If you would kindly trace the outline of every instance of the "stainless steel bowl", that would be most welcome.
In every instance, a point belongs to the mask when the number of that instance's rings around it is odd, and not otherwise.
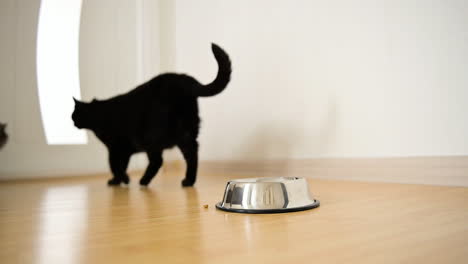
[[[227,184],[224,194],[223,200],[215,205],[218,209],[231,212],[248,213],[278,213],[298,211],[316,208],[320,205],[319,201],[314,199],[309,191],[307,182],[304,178],[290,177],[273,177],[269,178],[252,178],[231,180]]]

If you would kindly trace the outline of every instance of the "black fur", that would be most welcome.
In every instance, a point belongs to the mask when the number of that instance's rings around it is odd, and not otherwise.
[[[7,124],[0,123],[0,149],[2,149],[4,147],[8,140],[8,135],[5,130],[7,125]]]
[[[94,100],[88,104],[75,99],[75,108],[72,118],[76,127],[92,130],[108,149],[110,167],[114,177],[108,181],[108,185],[117,185],[130,182],[126,171],[131,154],[139,152],[146,152],[149,160],[149,164],[139,184],[146,186],[157,173],[163,161],[162,156],[163,150],[177,146],[181,151],[187,164],[186,178],[182,181],[182,186],[192,186],[196,180],[198,157],[198,144],[197,140],[200,122],[197,99],[200,96],[212,96],[222,92],[229,82],[231,73],[231,64],[228,56],[217,44],[212,44],[212,50],[218,64],[218,74],[212,83],[205,85],[200,84],[197,80],[190,76],[182,74],[169,73],[159,75],[125,94],[114,97],[107,100]]]

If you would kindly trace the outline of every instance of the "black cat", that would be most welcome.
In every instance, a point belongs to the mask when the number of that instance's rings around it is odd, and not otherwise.
[[[8,139],[8,135],[5,130],[7,125],[8,124],[0,123],[0,149],[2,149],[7,142]]]
[[[105,100],[93,100],[89,103],[81,102],[75,99],[75,107],[72,118],[76,127],[80,129],[84,128],[92,130],[108,149],[110,168],[114,177],[108,181],[109,185],[129,184],[129,178],[126,171],[131,155],[138,152],[146,152],[149,160],[149,164],[139,184],[146,186],[157,173],[163,161],[162,156],[163,150],[176,146],[180,149],[187,164],[186,176],[182,182],[182,186],[192,186],[196,180],[198,161],[198,144],[197,140],[200,122],[197,97],[204,97],[213,96],[223,91],[229,82],[231,73],[231,62],[225,51],[215,44],[212,44],[212,50],[218,64],[218,74],[212,83],[205,85],[200,84],[197,80],[188,75],[171,73],[163,74],[157,76],[127,93]]]

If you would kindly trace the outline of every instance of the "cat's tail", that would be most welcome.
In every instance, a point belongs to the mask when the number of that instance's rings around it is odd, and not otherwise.
[[[193,91],[196,96],[205,97],[217,95],[223,91],[229,83],[231,75],[231,62],[227,53],[220,47],[212,42],[212,50],[218,65],[218,72],[216,77],[214,81],[206,85],[202,85],[195,87],[194,91]]]

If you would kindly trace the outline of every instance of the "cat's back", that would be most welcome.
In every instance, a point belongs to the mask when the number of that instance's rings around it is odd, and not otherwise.
[[[200,84],[192,77],[184,74],[166,73],[165,74],[161,74],[140,85],[131,91],[115,99],[116,101],[120,101],[124,104],[128,104],[131,108],[146,111],[150,109],[164,109],[165,112],[172,110],[177,111],[197,111],[197,97],[192,96],[191,93],[187,92],[192,86]]]
[[[161,74],[142,84],[127,93],[111,99],[112,103],[111,104],[119,108],[125,108],[127,111],[131,109],[138,112],[145,111],[152,109],[160,109],[165,112],[172,110],[175,111],[197,111],[197,98],[187,91],[191,89],[195,85],[199,85],[198,81],[192,77],[184,74],[166,73],[165,74]]]
[[[165,73],[157,76],[145,83],[136,89],[142,90],[140,92],[145,94],[149,93],[157,96],[164,97],[193,97],[187,91],[196,85],[199,85],[198,81],[194,78],[190,76],[185,74],[169,73]]]
[[[173,104],[182,101],[196,101],[196,97],[191,95],[190,91],[195,86],[200,84],[196,79],[188,75],[172,73],[165,73],[159,75],[140,85],[127,93],[116,96],[104,101],[108,104],[106,105],[119,106],[130,104],[134,107],[140,108],[149,103],[152,104],[156,103],[163,104]]]

